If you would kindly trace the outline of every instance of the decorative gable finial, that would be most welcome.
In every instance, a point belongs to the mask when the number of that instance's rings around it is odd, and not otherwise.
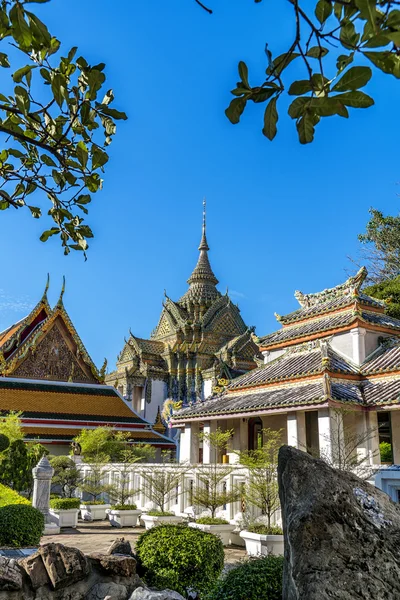
[[[63,298],[65,291],[65,285],[66,283],[65,276],[63,276],[63,281],[61,290],[59,298],[57,303],[57,307],[61,307],[63,304]]]
[[[49,289],[50,280],[50,276],[48,272],[47,277],[47,279],[44,291],[40,302],[46,304],[48,303],[47,294],[47,293]]]

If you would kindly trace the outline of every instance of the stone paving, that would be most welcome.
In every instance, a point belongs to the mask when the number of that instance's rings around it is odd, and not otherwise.
[[[43,536],[41,540],[41,545],[52,542],[62,543],[66,546],[76,547],[85,553],[100,552],[105,552],[114,540],[118,537],[123,537],[129,541],[134,548],[138,536],[145,530],[142,528],[117,528],[110,526],[107,521],[103,521],[87,522],[79,521],[77,529],[69,528],[62,528],[60,535],[48,536]],[[225,547],[225,556],[226,564],[232,564],[246,557],[245,549],[237,546]]]

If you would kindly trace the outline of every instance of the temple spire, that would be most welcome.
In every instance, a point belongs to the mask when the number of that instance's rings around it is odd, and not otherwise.
[[[204,197],[203,202],[203,217],[202,232],[202,236],[200,244],[198,248],[199,251],[204,250],[208,251],[209,249],[206,236],[206,200]]]

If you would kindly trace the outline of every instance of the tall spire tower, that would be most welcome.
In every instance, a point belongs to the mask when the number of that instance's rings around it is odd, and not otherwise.
[[[213,272],[209,261],[208,254],[209,248],[206,235],[206,201],[204,198],[203,205],[202,236],[198,249],[200,253],[197,263],[191,275],[188,280],[189,289],[178,302],[188,307],[189,304],[194,304],[206,306],[210,305],[213,301],[221,295],[215,286],[219,283]]]

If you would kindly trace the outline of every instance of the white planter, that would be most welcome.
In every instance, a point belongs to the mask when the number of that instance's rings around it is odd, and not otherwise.
[[[183,521],[182,517],[178,516],[151,516],[144,513],[141,517],[141,521],[143,521],[145,525],[146,530],[150,529],[154,526],[167,523],[170,524],[178,524]]]
[[[50,508],[49,512],[52,523],[56,524],[59,528],[65,527],[76,528],[77,526],[79,509],[56,510]]]
[[[264,535],[251,532],[245,530],[240,532],[240,537],[244,539],[248,555],[253,556],[268,555],[266,554],[283,555],[284,553],[284,535]]]
[[[130,510],[108,510],[108,517],[111,525],[115,527],[136,527],[138,523],[138,520],[142,512],[141,510],[134,509]]]
[[[202,524],[193,522],[195,523],[189,523],[189,527],[196,528],[206,532],[212,533],[220,538],[224,546],[228,546],[231,542],[232,533],[235,529],[235,525],[231,524]]]
[[[81,518],[85,521],[105,520],[107,515],[106,511],[110,509],[111,505],[109,504],[98,505],[94,505],[87,503],[89,504],[81,504],[80,506]]]

